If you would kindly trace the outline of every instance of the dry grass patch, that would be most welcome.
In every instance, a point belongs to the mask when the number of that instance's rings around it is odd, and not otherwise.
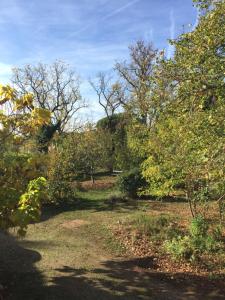
[[[88,221],[80,219],[75,219],[77,220],[68,221],[61,224],[62,227],[68,229],[76,229],[82,226],[92,224]]]
[[[93,184],[92,181],[85,181],[80,183],[82,188],[82,189],[87,190],[106,190],[111,188],[115,186],[116,181],[116,177],[106,177],[108,178],[104,178],[96,180]]]

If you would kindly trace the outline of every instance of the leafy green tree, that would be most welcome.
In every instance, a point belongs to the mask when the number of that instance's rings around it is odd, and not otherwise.
[[[225,130],[224,119],[225,80],[224,82],[225,58],[224,46],[225,42],[224,32],[225,28],[225,1],[218,1],[201,15],[198,26],[192,31],[181,35],[176,41],[171,41],[175,48],[175,57],[167,61],[162,62],[163,74],[161,81],[167,80],[172,91],[171,96],[167,97],[163,108],[157,121],[149,132],[148,141],[145,145],[143,150],[148,157],[143,164],[143,173],[149,183],[148,191],[160,196],[165,195],[173,191],[177,184],[184,183],[191,210],[193,216],[200,213],[197,205],[201,202],[206,209],[208,200],[216,197],[221,198],[224,193],[224,165],[225,161],[224,150],[224,134]],[[160,76],[157,81],[160,83]]]
[[[72,152],[73,161],[77,171],[79,174],[83,174],[87,176],[90,176],[93,183],[95,179],[94,176],[97,169],[103,168],[107,165],[110,158],[108,154],[111,148],[111,141],[109,136],[107,136],[107,132],[103,132],[99,128],[98,130],[91,125],[88,125],[82,132],[78,132],[73,134],[69,137],[68,143],[74,148]]]
[[[77,173],[76,169],[76,165],[74,165],[73,156],[73,150],[72,145],[63,141],[62,144],[57,146],[57,148],[50,150],[48,156],[49,156],[48,169],[48,175],[49,195],[49,199],[50,203],[57,204],[70,203],[74,201],[76,196],[76,192],[75,188],[73,184],[75,180]]]
[[[127,170],[131,168],[133,163],[133,158],[130,150],[128,146],[128,132],[127,132],[129,125],[129,119],[127,113],[117,113],[112,116],[109,125],[109,119],[106,117],[99,120],[96,125],[97,128],[102,130],[102,134],[108,136],[108,137],[113,145],[113,152],[109,153],[108,154],[110,162],[109,168],[110,170],[110,166],[123,170]],[[109,129],[110,126],[110,131]]]
[[[61,144],[57,148],[52,150],[50,153],[51,163],[50,161],[48,176],[50,196],[51,201],[55,203],[60,202],[73,201],[76,197],[75,193],[76,191],[76,181],[78,181],[82,178],[91,178],[93,184],[95,180],[95,174],[98,169],[104,168],[107,164],[109,149],[111,148],[110,139],[107,135],[107,131],[103,133],[102,129],[97,129],[90,124],[81,131],[77,131],[65,134]]]

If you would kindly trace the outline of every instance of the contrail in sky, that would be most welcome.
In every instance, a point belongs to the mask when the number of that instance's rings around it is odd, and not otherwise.
[[[142,1],[140,0],[133,0],[122,6],[114,10],[108,14],[98,20],[88,24],[82,28],[73,33],[72,36],[73,36],[86,30],[90,28],[94,25],[98,24],[98,23],[106,20],[118,14],[123,11],[127,8],[130,7],[138,2]]]
[[[123,6],[120,7],[116,9],[102,18],[101,21],[103,21],[111,17],[116,15],[124,10],[129,7],[140,1],[141,0],[134,0],[130,2],[129,2]]]

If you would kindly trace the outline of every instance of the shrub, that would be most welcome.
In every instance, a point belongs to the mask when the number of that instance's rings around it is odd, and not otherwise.
[[[122,201],[126,199],[125,195],[121,192],[119,191],[112,191],[110,194],[109,192],[108,199],[106,200],[111,201]]]
[[[133,198],[137,197],[138,193],[138,191],[146,185],[146,182],[144,178],[143,178],[139,168],[135,168],[131,170],[127,172],[126,172],[119,176],[117,183],[120,190],[120,191],[124,193],[128,196],[132,198]]]
[[[12,212],[11,218],[10,218],[13,223],[14,226],[19,226],[18,233],[20,235],[25,235],[27,227],[27,226],[30,222],[34,222],[38,220],[40,216],[41,212],[41,204],[43,200],[44,200],[46,196],[46,192],[47,182],[45,178],[44,177],[40,177],[38,178],[33,180],[29,182],[26,192],[20,196],[20,198],[18,202],[17,209]]]
[[[193,249],[190,242],[190,237],[188,236],[183,236],[185,237],[179,236],[176,238],[171,239],[173,240],[167,241],[165,243],[165,248],[168,253],[175,259],[184,259],[189,260],[194,257],[193,256],[194,254]]]
[[[197,216],[197,217],[193,219],[190,225],[189,230],[189,234],[183,237],[181,236],[165,242],[165,248],[167,252],[171,254],[174,259],[183,259],[191,261],[196,261],[194,260],[200,259],[200,256],[205,253],[210,253],[215,252],[221,248],[221,242],[220,244],[221,236],[221,232],[218,227],[210,232],[209,231],[209,225],[207,221],[201,216]]]
[[[194,217],[190,225],[189,232],[190,230],[190,235],[194,238],[205,237],[207,233],[209,228],[209,224],[208,223],[203,217],[199,216],[198,215],[195,219]]]
[[[108,196],[105,202],[107,204],[113,207],[115,205],[119,203],[123,202],[127,200],[123,193],[122,193],[118,191],[112,191]]]
[[[76,188],[73,184],[73,178],[74,174],[66,151],[60,151],[57,153],[51,153],[50,158],[49,170],[48,174],[49,194],[49,199],[51,203],[59,204],[60,203],[71,202],[75,200],[75,194]]]

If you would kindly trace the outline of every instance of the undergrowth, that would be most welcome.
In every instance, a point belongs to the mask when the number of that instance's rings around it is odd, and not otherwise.
[[[166,239],[170,239],[176,236],[181,233],[175,218],[168,215],[164,214],[157,216],[152,216],[144,214],[141,214],[131,221],[131,224],[133,228],[134,228],[142,234],[148,237],[153,241],[161,241]]]
[[[165,250],[176,260],[185,259],[183,260],[193,261],[193,262],[201,259],[201,255],[205,254],[214,253],[218,253],[223,250],[222,235],[220,227],[210,228],[209,223],[203,217],[199,216],[192,220],[189,229],[188,234],[183,236],[179,235],[178,236],[166,241],[164,244]]]

